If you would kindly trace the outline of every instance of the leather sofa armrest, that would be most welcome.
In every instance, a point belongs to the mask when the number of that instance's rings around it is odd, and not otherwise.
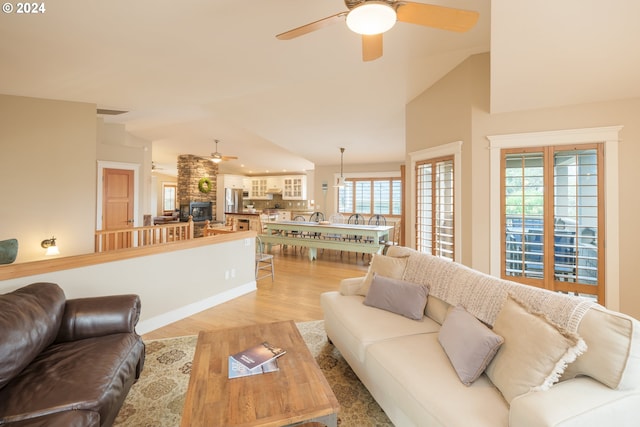
[[[365,276],[361,277],[343,279],[340,283],[340,287],[339,289],[341,294],[347,296],[352,295],[356,295],[356,293],[361,287],[364,280]]]
[[[138,295],[113,295],[111,296],[71,299],[66,301],[65,309],[56,342],[64,342],[119,333],[135,333],[135,327],[139,319],[141,307],[141,302]]]
[[[46,414],[41,416],[3,424],[3,427],[100,427],[100,416],[98,412],[87,410],[70,410],[56,413]]]
[[[589,377],[584,376],[558,383],[546,391],[531,392],[517,397],[511,402],[509,418],[509,425],[513,427],[549,427],[553,426],[572,427],[628,426],[637,425],[637,409],[640,405],[640,390],[616,391]]]

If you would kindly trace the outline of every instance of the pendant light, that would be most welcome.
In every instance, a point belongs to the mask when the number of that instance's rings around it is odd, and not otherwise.
[[[345,181],[343,173],[343,160],[345,148],[342,147],[340,148],[341,156],[340,176],[337,180],[337,184],[333,187],[338,188],[343,188],[345,185]]]

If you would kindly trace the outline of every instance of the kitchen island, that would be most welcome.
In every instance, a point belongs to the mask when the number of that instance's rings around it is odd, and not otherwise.
[[[239,231],[252,230],[262,234],[262,228],[261,213],[257,212],[250,213],[248,212],[225,212],[226,224],[232,226],[234,230]]]

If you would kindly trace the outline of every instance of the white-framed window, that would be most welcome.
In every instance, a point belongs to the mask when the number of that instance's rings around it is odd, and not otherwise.
[[[346,177],[344,187],[338,189],[337,193],[338,201],[337,205],[338,209],[338,213],[345,215],[358,214],[368,216],[377,214],[387,216],[400,216],[402,213],[402,182],[400,177],[366,177]]]
[[[177,201],[177,183],[163,183],[162,188],[162,201],[163,211],[174,211],[178,208]]]

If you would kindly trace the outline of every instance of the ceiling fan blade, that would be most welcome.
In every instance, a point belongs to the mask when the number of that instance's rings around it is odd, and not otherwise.
[[[276,38],[280,40],[289,40],[309,33],[320,29],[343,20],[342,18],[347,15],[348,12],[345,11],[319,20],[296,28],[277,35],[276,34]]]
[[[236,160],[239,158],[236,156],[228,156],[224,155],[220,158],[225,161],[230,160]]]
[[[383,34],[376,34],[374,35],[362,35],[362,53],[363,61],[372,61],[382,56],[383,50]]]
[[[404,22],[446,30],[460,32],[465,32],[472,28],[476,23],[479,17],[479,12],[420,3],[402,0],[398,2],[397,13],[397,20]]]

